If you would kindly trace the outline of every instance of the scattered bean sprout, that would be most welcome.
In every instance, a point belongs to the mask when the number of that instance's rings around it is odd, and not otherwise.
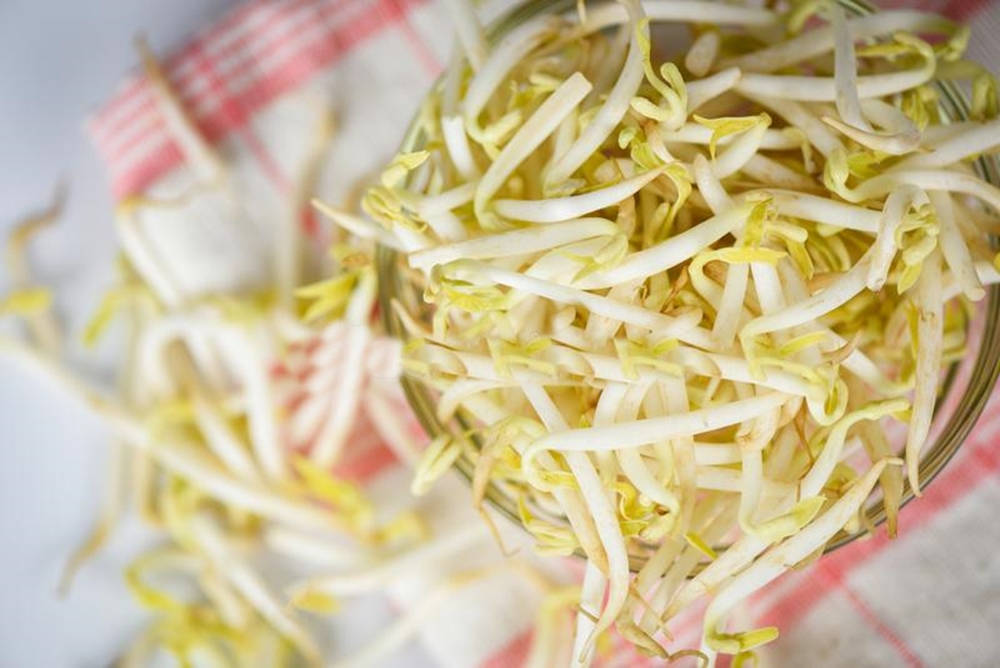
[[[394,307],[407,336],[403,371],[436,392],[440,420],[461,417],[462,433],[440,433],[417,466],[415,489],[424,490],[448,466],[464,457],[475,464],[477,499],[489,483],[518,502],[522,521],[542,552],[587,556],[570,663],[579,667],[592,661],[595,637],[613,626],[646,654],[670,658],[669,624],[679,611],[708,597],[700,655],[710,663],[719,652],[745,660],[778,630],[732,631],[726,615],[746,596],[821,549],[839,532],[858,532],[868,495],[879,485],[894,536],[904,468],[911,488],[919,493],[918,466],[929,432],[947,350],[964,346],[964,309],[998,279],[988,234],[995,232],[1000,192],[970,170],[966,161],[996,149],[996,86],[981,68],[961,59],[969,31],[932,13],[898,10],[849,19],[835,3],[798,3],[787,14],[723,3],[622,0],[529,19],[487,47],[462,36],[467,59],[454,58],[443,87],[432,91],[416,124],[419,152],[401,154],[389,167],[427,161],[439,172],[420,182],[405,176],[365,196],[371,223],[331,212],[332,220],[403,251],[400,271],[431,308],[401,293]],[[947,124],[938,108],[932,82],[936,72],[974,83],[974,120]],[[654,48],[659,23],[690,24],[692,45],[672,63]],[[458,229],[443,234],[425,203],[446,201]],[[892,419],[908,426],[905,447],[896,453],[881,432]],[[455,12],[459,36],[485,34],[472,12]],[[646,560],[633,578],[628,556]],[[407,241],[413,230],[422,235],[419,249]],[[594,62],[593,53],[619,56]]]

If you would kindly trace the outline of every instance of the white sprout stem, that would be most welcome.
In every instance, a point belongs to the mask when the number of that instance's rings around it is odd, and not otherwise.
[[[450,211],[443,211],[425,216],[424,219],[435,234],[439,238],[446,241],[458,241],[466,238],[467,234],[466,230],[462,223],[461,219]]]
[[[538,108],[523,124],[495,158],[476,187],[473,200],[475,210],[479,216],[486,210],[487,203],[519,165],[554,132],[563,120],[583,99],[591,89],[591,85],[581,73],[576,72],[564,81]]]
[[[972,175],[940,169],[936,170],[907,169],[880,174],[861,183],[854,189],[842,188],[836,193],[849,201],[858,202],[882,196],[889,192],[898,184],[908,183],[926,190],[939,190],[967,194],[982,200],[1000,212],[1000,190]]]
[[[486,60],[471,79],[462,102],[462,112],[467,130],[474,132],[479,128],[479,116],[494,93],[514,67],[528,54],[557,30],[560,24],[558,19],[550,15],[543,15],[520,25],[506,34],[492,50]],[[468,6],[468,2],[459,2],[462,6]]]
[[[170,135],[201,182],[209,182],[215,180],[223,171],[222,163],[219,157],[197,130],[193,122],[179,101],[179,97],[144,39],[139,38],[136,42],[145,73],[151,85],[156,105]]]
[[[719,467],[705,466],[696,468],[696,485],[697,489],[740,494],[744,490],[744,482],[742,471],[726,467]],[[782,497],[795,492],[795,485],[787,482],[762,479],[760,483],[760,492],[761,498],[768,497]]]
[[[560,303],[582,306],[596,314],[652,330],[663,336],[675,336],[680,338],[698,323],[689,318],[667,316],[633,304],[629,304],[511,271],[501,269],[473,261],[460,261],[447,266],[448,271],[460,279],[485,280],[503,285]]]
[[[729,464],[738,463],[741,458],[740,447],[734,443],[707,443],[695,442],[695,452],[696,464],[699,466],[719,466]]]
[[[743,313],[743,307],[750,270],[749,264],[745,263],[728,264],[725,283],[712,330],[712,335],[720,347],[725,349],[732,345],[740,326]]]
[[[715,376],[727,380],[750,385],[755,385],[794,396],[809,397],[812,393],[810,386],[799,376],[785,371],[774,369],[761,369],[759,376],[755,375],[746,359],[733,356],[704,352],[691,348],[679,348],[675,351],[675,357],[680,359],[686,364],[692,365],[690,371],[698,375]],[[704,368],[697,363],[704,359],[707,363]]]
[[[412,206],[419,216],[423,218],[450,211],[471,201],[477,188],[477,180],[473,180],[434,195],[415,196]]]
[[[863,131],[873,130],[862,114],[857,83],[857,67],[853,37],[843,9],[840,5],[833,4],[828,7],[831,14],[835,43],[834,56],[836,99],[836,107],[842,121],[848,125]]]
[[[354,596],[384,588],[397,580],[416,576],[430,564],[434,564],[460,553],[489,539],[489,532],[484,524],[474,523],[433,539],[429,542],[395,556],[368,564],[360,569],[344,573],[311,577],[292,586],[293,598],[295,593],[320,592],[336,597]]]
[[[395,237],[397,241],[397,245],[402,247],[405,252],[415,251],[429,246],[434,244],[420,231],[400,224],[395,224],[392,229],[392,233]]]
[[[585,645],[585,651],[593,645],[597,637],[611,626],[627,600],[629,585],[629,561],[616,512],[590,459],[585,452],[567,452],[566,460],[589,510],[607,558],[608,597],[604,607]],[[526,385],[521,389],[550,433],[559,434],[571,433],[563,417],[544,388],[539,385]],[[523,456],[527,460],[527,450]]]
[[[764,73],[771,72],[805,61],[833,50],[835,45],[834,27],[827,26],[808,31],[791,39],[754,52],[722,61],[721,66],[736,66],[748,71]],[[931,32],[942,33],[953,30],[956,24],[938,15],[911,10],[882,10],[869,16],[850,19],[846,26],[855,40],[863,40],[880,35],[903,31],[917,34]]]
[[[744,439],[740,444],[741,458],[740,499],[738,513],[738,522],[744,531],[750,531],[754,529],[755,515],[763,492],[765,481],[763,470],[763,449],[774,436],[777,429],[780,411],[776,409],[744,425],[749,425],[746,434],[739,434],[737,439]]]
[[[796,534],[768,552],[723,587],[710,602],[704,617],[705,634],[710,638],[721,632],[723,619],[739,602],[809,556],[813,552],[826,544],[857,512],[871,491],[886,464],[886,460],[881,460],[874,465],[839,499],[827,510]]]
[[[236,628],[242,628],[251,622],[253,613],[251,607],[245,603],[232,586],[222,579],[221,575],[213,569],[205,569],[198,578],[199,584],[210,602],[219,612],[220,617],[226,625]]]
[[[572,111],[560,124],[552,138],[552,146],[550,162],[557,160],[572,144],[576,136],[578,122],[579,108]],[[591,91],[592,94],[596,88],[597,82],[595,82],[595,86]],[[542,169],[547,170],[548,166]]]
[[[640,446],[676,437],[691,436],[747,421],[783,404],[788,399],[788,395],[780,392],[771,392],[751,399],[740,400],[724,405],[694,410],[684,413],[644,419],[600,427],[581,428],[547,435],[533,442],[524,455],[525,459],[547,450],[567,452],[588,452]]]
[[[424,270],[459,259],[482,260],[544,251],[579,241],[596,237],[611,236],[619,232],[618,225],[604,218],[591,217],[577,219],[536,227],[531,227],[493,235],[488,235],[465,241],[428,248],[411,254],[408,261],[411,267]]]
[[[799,218],[845,229],[851,229],[874,234],[879,230],[881,215],[879,211],[810,194],[786,190],[769,188],[752,193],[762,192],[771,195],[773,205],[779,214],[785,217]]]
[[[614,184],[583,194],[537,200],[505,199],[495,199],[493,206],[495,212],[501,216],[513,220],[537,223],[548,223],[564,221],[583,216],[594,211],[615,205],[633,195],[663,172],[663,167],[646,171]]]
[[[728,195],[719,178],[713,171],[709,162],[704,155],[698,154],[692,164],[694,179],[699,191],[714,215],[719,215],[733,206],[732,198]]]
[[[606,94],[618,78],[627,55],[632,31],[626,22],[615,27],[613,36],[607,41],[606,53],[597,62],[592,73],[594,88],[583,103],[584,108],[591,107],[599,101],[601,96]],[[560,151],[552,156],[550,163],[554,163],[569,147],[576,136],[579,127],[574,127],[568,143],[561,147]],[[588,31],[590,22],[588,16],[588,21],[580,26],[576,34],[581,36]],[[627,16],[622,6],[622,15],[624,21]]]
[[[395,235],[391,234],[376,224],[362,218],[339,210],[318,199],[313,199],[311,205],[336,224],[348,232],[362,239],[369,239],[389,248],[399,251],[409,250]]]
[[[330,568],[342,568],[358,566],[371,557],[365,550],[354,545],[347,545],[326,540],[311,533],[302,532],[279,525],[269,525],[263,530],[262,540],[269,550],[288,558],[305,561],[316,566]]]
[[[703,23],[709,17],[712,24],[754,27],[766,27],[776,24],[779,20],[778,14],[766,9],[727,4],[706,0],[643,0],[641,6],[651,22]],[[588,8],[586,21],[581,27],[581,32],[588,33],[597,31],[629,20],[629,16],[620,4],[613,2],[607,2],[595,8]]]
[[[571,659],[570,665],[574,668],[587,668],[592,662],[594,651],[594,645],[588,645],[588,640],[592,635],[595,625],[595,620],[599,615],[606,588],[607,580],[601,572],[592,562],[588,561],[585,568],[583,582],[581,588],[579,605],[580,609],[576,617]]]
[[[707,102],[716,98],[733,89],[738,83],[743,73],[737,68],[727,68],[703,78],[689,81],[685,83],[687,95],[687,110],[689,114],[697,110]]]
[[[742,173],[748,177],[757,181],[770,184],[780,188],[807,191],[817,191],[818,187],[814,179],[808,175],[794,170],[775,160],[768,157],[760,152],[751,156],[741,168]]]
[[[674,562],[661,579],[650,602],[650,608],[644,614],[640,622],[641,628],[651,633],[662,620],[658,619],[654,611],[663,610],[672,599],[678,588],[690,575],[695,566],[704,558],[703,554],[692,545],[685,545],[681,554]],[[732,529],[732,502],[722,501],[720,511],[701,532],[702,538],[710,545],[714,544]],[[669,618],[665,614],[663,619]]]
[[[646,561],[635,577],[633,584],[635,589],[647,602],[651,594],[655,594],[655,590],[665,573],[675,561],[685,546],[685,542],[674,536],[665,536],[652,555]],[[639,621],[648,609],[644,610],[639,601],[632,600],[628,617]]]
[[[593,519],[579,491],[559,486],[552,493],[568,520],[571,527],[576,534],[581,547],[590,561],[603,571],[608,571],[608,560],[595,528]],[[485,396],[473,396],[466,400],[464,407],[477,419],[486,424],[493,424],[509,416],[509,411]],[[556,466],[555,461],[546,454],[538,458],[544,466],[551,468]],[[522,383],[522,388],[531,386],[531,383]]]
[[[861,130],[852,125],[843,122],[835,118],[824,116],[822,121],[856,142],[870,149],[891,155],[903,155],[917,149],[920,143],[920,134],[915,127],[909,131],[901,133],[884,133]],[[871,102],[876,101],[871,99],[864,102]]]
[[[744,167],[748,161],[755,157],[760,147],[769,123],[769,118],[766,123],[761,122],[735,139],[729,147],[719,155],[712,165],[713,172],[718,178],[722,179],[734,174]]]
[[[910,118],[894,105],[877,98],[872,98],[860,102],[861,111],[867,119],[888,132],[903,135],[915,135],[918,141],[922,139],[926,142],[928,138],[926,134],[922,134]]]
[[[832,474],[843,453],[848,431],[854,424],[862,420],[877,420],[885,416],[905,410],[909,403],[903,399],[887,400],[879,404],[873,404],[845,416],[834,425],[827,436],[820,452],[810,468],[799,483],[799,499],[805,499],[819,495]]]
[[[898,164],[895,168],[900,169],[927,168],[944,168],[974,155],[990,153],[1000,147],[1000,120],[995,120],[981,124],[977,124],[970,129],[964,130],[953,136],[937,144],[931,151],[911,156]]]
[[[911,207],[916,207],[929,202],[926,193],[912,185],[904,184],[893,190],[886,199],[880,219],[878,232],[873,247],[865,285],[874,292],[880,290],[887,279],[891,264],[896,255],[898,248],[896,240],[897,231],[903,222],[904,216]]]
[[[592,274],[576,282],[576,286],[582,289],[600,289],[628,281],[645,278],[667,270],[689,259],[708,246],[739,227],[745,222],[754,204],[742,204],[710,218],[695,226],[656,245],[630,255],[617,266],[612,269]]]
[[[181,289],[176,278],[172,276],[151,244],[135,215],[134,209],[130,208],[123,211],[120,206],[115,218],[118,236],[129,259],[141,275],[151,286],[159,298],[170,307],[177,307],[182,301]]]
[[[650,472],[637,448],[627,448],[614,451],[620,466],[626,476],[640,492],[672,513],[679,513],[680,506],[677,496]],[[625,388],[621,398],[626,399],[626,394],[630,395],[615,419],[621,422],[628,422],[636,419],[641,401],[652,385],[651,381]],[[612,387],[623,388],[622,385],[609,385],[602,394],[597,407]],[[599,422],[595,414],[594,426],[602,426],[608,422]]]
[[[639,23],[645,15],[637,0],[627,0],[623,2],[631,32],[628,52],[619,77],[601,108],[572,145],[551,167],[544,177],[544,190],[548,190],[565,182],[604,142],[628,111],[631,99],[635,96],[644,77],[642,55],[640,44]],[[645,39],[648,39],[648,25],[641,28]]]
[[[951,123],[938,125],[928,125],[922,132],[923,144],[925,148],[933,149],[952,138],[964,132],[981,126],[981,122],[968,120],[966,121],[956,121]]]
[[[476,394],[505,387],[517,387],[517,381],[512,379],[503,380],[464,378],[455,381],[439,396],[436,411],[437,418],[443,422],[451,419],[460,406],[471,397]]]
[[[707,30],[697,37],[689,48],[684,61],[686,67],[695,77],[703,77],[710,71],[719,51],[721,40],[720,33],[716,30]]]
[[[588,317],[584,332],[585,340],[591,342],[590,346],[599,346],[613,337],[622,325],[621,321],[593,315]],[[606,293],[607,298],[624,302],[635,302],[640,286],[638,281],[617,284]]]
[[[224,416],[219,413],[216,408],[203,398],[197,396],[194,401],[195,420],[209,448],[229,470],[242,479],[250,481],[260,481],[260,474],[244,445],[226,422]]]
[[[57,387],[78,401],[98,418],[104,421],[123,443],[149,455],[163,466],[177,474],[190,480],[206,493],[222,501],[265,517],[310,531],[326,531],[337,527],[334,517],[326,511],[276,493],[265,487],[234,478],[220,468],[195,447],[179,443],[161,444],[155,441],[144,424],[114,406],[106,399],[50,360],[39,356],[21,345],[0,339],[0,352],[50,381]]]
[[[267,367],[246,334],[234,327],[227,326],[218,332],[219,348],[234,367],[243,382],[247,405],[246,412],[254,455],[265,475],[275,480],[283,479],[287,474],[285,454],[279,442],[277,421],[274,409],[275,401]]]
[[[259,515],[309,531],[328,531],[338,527],[335,517],[326,511],[271,491],[266,487],[233,478],[208,459],[195,447],[176,443],[160,444],[153,441],[142,425],[122,414],[111,413],[103,415],[113,430],[123,436],[127,443],[148,453],[159,463],[176,474],[188,479],[206,493],[223,502]]]
[[[459,115],[452,116],[442,116],[440,123],[442,136],[448,155],[459,174],[465,181],[472,181],[479,177],[479,169],[473,156],[466,132],[464,119]]]
[[[905,448],[905,459],[909,484],[915,494],[920,495],[919,458],[931,427],[934,406],[937,396],[941,364],[943,329],[944,324],[943,317],[942,284],[939,252],[935,250],[924,261],[921,273],[916,285],[916,304],[918,311],[917,336],[918,340],[913,404]]]
[[[297,620],[290,615],[285,607],[269,589],[264,581],[229,545],[213,517],[205,512],[200,512],[191,517],[188,524],[192,538],[213,565],[219,574],[226,578],[239,593],[277,630],[294,644],[310,664],[319,665],[322,659],[319,648]]]
[[[77,573],[87,561],[105,544],[121,518],[127,492],[124,476],[126,458],[125,445],[117,441],[112,441],[109,445],[109,464],[105,479],[100,506],[100,514],[96,524],[84,541],[75,548],[67,560],[60,577],[58,591],[61,596],[67,595]]]
[[[788,99],[783,96],[768,96],[750,93],[742,89],[736,89],[746,98],[770,110],[787,121],[789,125],[800,129],[805,135],[807,139],[824,157],[828,156],[838,149],[843,149],[843,145],[832,131],[802,105],[792,99]]]
[[[478,71],[483,67],[489,51],[484,33],[471,3],[460,0],[445,0],[459,41],[473,70]]]
[[[705,145],[709,145],[714,131],[709,127],[693,123],[688,123],[673,131],[669,131],[661,128],[661,137],[666,142],[674,142],[691,143]],[[764,133],[759,146],[760,150],[785,150],[800,149],[800,144],[796,139],[781,131],[767,128]],[[733,143],[734,139],[733,135],[728,135],[718,140],[718,145],[724,147]]]
[[[775,75],[744,72],[740,82],[735,87],[739,92],[751,95],[799,101],[827,102],[836,100],[836,86],[834,78],[793,75]],[[872,98],[890,96],[925,84],[933,77],[935,65],[933,58],[927,58],[923,65],[914,69],[882,74],[863,75],[857,79],[857,93],[860,98]]]
[[[842,274],[829,286],[805,300],[792,304],[773,313],[765,313],[744,326],[740,333],[740,337],[750,337],[798,326],[817,319],[842,305],[865,289],[865,281],[871,257],[867,255],[848,271]]]
[[[326,664],[331,668],[365,668],[369,666],[385,665],[385,658],[393,650],[401,646],[433,617],[434,612],[447,603],[462,588],[489,576],[496,568],[485,568],[477,571],[467,571],[453,575],[437,586],[425,597],[387,627],[383,629],[379,637],[353,654]]]
[[[929,196],[938,216],[939,226],[939,245],[947,265],[963,294],[972,301],[980,301],[985,295],[985,290],[979,278],[968,246],[963,238],[956,221],[954,208],[951,196],[946,192],[932,191]]]

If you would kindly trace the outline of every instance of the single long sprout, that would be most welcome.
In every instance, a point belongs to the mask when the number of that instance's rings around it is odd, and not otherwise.
[[[565,182],[606,139],[628,110],[630,101],[634,97],[643,78],[643,57],[640,40],[644,39],[648,42],[648,25],[640,25],[644,12],[638,0],[626,0],[623,4],[628,15],[631,31],[629,48],[621,74],[598,112],[576,140],[552,166],[544,177],[545,192]]]
[[[773,72],[814,58],[834,49],[836,40],[834,26],[824,26],[804,33],[793,38],[751,53],[741,55],[723,61],[723,65],[736,66],[752,72]],[[928,33],[947,34],[955,30],[955,23],[936,14],[904,9],[890,9],[867,16],[852,18],[844,23],[855,40],[864,40],[881,35],[903,32],[918,34]]]
[[[916,358],[916,377],[912,411],[905,449],[905,457],[908,481],[915,494],[920,495],[920,487],[918,467],[920,453],[929,432],[936,397],[941,366],[943,324],[943,303],[941,299],[941,282],[940,253],[936,249],[925,261],[921,275],[917,282],[916,298],[917,316],[917,334],[918,346]]]
[[[560,85],[518,130],[493,161],[475,190],[474,205],[477,216],[485,216],[487,203],[519,164],[543,142],[558,126],[570,111],[578,105],[591,89],[591,84],[578,71]],[[510,215],[503,211],[500,215]]]
[[[449,10],[455,22],[456,33],[471,66],[475,71],[483,67],[488,51],[485,35],[472,6],[468,3],[457,0],[448,0]]]
[[[625,604],[628,590],[629,564],[618,521],[589,458],[581,453],[567,453],[566,460],[590,512],[607,558],[608,596],[603,609],[585,643],[583,653],[589,653],[589,648],[603,631],[609,628]],[[526,385],[523,389],[527,398],[549,430],[566,433],[568,426],[544,389],[536,385]],[[523,456],[524,461],[530,457],[527,451]]]
[[[494,204],[495,211],[500,215],[511,220],[539,223],[549,223],[569,220],[614,205],[635,193],[662,173],[662,169],[656,168],[636,175],[617,183],[583,194],[539,200],[497,199]]]
[[[215,567],[279,632],[291,640],[310,664],[318,665],[322,662],[319,648],[305,630],[284,608],[259,575],[242,560],[229,545],[212,517],[204,512],[189,519],[189,525],[192,539]]]

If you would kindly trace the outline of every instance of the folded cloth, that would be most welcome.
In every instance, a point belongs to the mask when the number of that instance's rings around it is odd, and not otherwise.
[[[428,0],[253,0],[235,8],[164,61],[165,71],[199,130],[223,157],[248,201],[241,203],[248,216],[238,244],[222,230],[214,247],[192,244],[183,226],[198,225],[198,216],[165,213],[137,221],[141,231],[189,259],[199,285],[220,288],[255,279],[254,252],[275,233],[272,222],[295,214],[311,225],[308,213],[287,210],[323,114],[333,108],[339,128],[320,176],[317,195],[344,204],[396,148],[413,113],[448,56],[447,13],[442,3]],[[782,637],[765,651],[764,660],[778,666],[994,665],[1000,653],[995,627],[1000,621],[1000,562],[992,557],[1000,532],[992,511],[1000,501],[1000,398],[994,397],[977,427],[948,469],[900,516],[900,538],[889,542],[883,532],[839,550],[807,569],[789,574],[754,598],[740,623],[780,626]],[[511,574],[499,573],[427,610],[418,637],[436,664],[456,667],[521,665],[531,648],[530,633],[540,595]],[[133,197],[171,198],[194,182],[190,167],[157,108],[150,83],[141,75],[129,77],[87,126],[108,169],[112,191],[121,202]],[[348,459],[354,474],[387,499],[407,484],[405,469],[372,435],[370,423],[364,419]],[[1000,29],[1000,5],[968,0],[958,3],[920,3],[973,23],[972,56],[984,63],[1000,63],[1000,42],[986,41]],[[428,499],[428,510],[442,526],[461,527],[480,520],[468,507],[467,490],[457,481],[448,481]],[[448,563],[389,588],[397,616],[402,616],[448,575]],[[697,610],[672,624],[676,647],[696,646],[701,628]],[[497,549],[488,537],[457,557],[463,567],[497,560]],[[220,275],[218,258],[228,247],[241,275]],[[610,664],[641,665],[643,660],[624,649]]]

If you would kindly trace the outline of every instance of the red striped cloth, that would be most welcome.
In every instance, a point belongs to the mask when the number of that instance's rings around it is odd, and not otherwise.
[[[993,557],[1000,535],[993,508],[1000,502],[1000,400],[995,396],[974,432],[947,470],[901,515],[899,540],[889,542],[882,533],[836,552],[805,571],[790,573],[751,601],[751,621],[779,626],[783,637],[767,651],[776,666],[996,665],[1000,656],[1000,561]],[[334,195],[348,193],[350,181],[390,155],[421,95],[440,70],[448,47],[446,15],[438,3],[424,0],[253,0],[237,7],[165,60],[165,69],[200,130],[212,142],[253,163],[276,194],[291,192],[293,179],[283,151],[287,138],[275,129],[283,99],[312,86],[346,100],[344,143],[335,153],[342,179],[331,188]],[[119,198],[153,189],[181,168],[182,157],[157,113],[148,82],[138,75],[128,78],[89,122],[88,129],[109,171],[112,192]],[[1000,43],[990,41],[1000,24],[1000,5],[978,0],[887,3],[933,9],[973,24],[972,55],[993,68],[998,61]],[[530,649],[530,632],[498,630],[483,666],[497,668],[519,666]],[[366,480],[394,465],[385,448],[373,444],[351,460],[351,472]],[[679,646],[696,644],[701,626],[696,610],[672,625]],[[624,649],[614,665],[644,665],[644,661]]]

